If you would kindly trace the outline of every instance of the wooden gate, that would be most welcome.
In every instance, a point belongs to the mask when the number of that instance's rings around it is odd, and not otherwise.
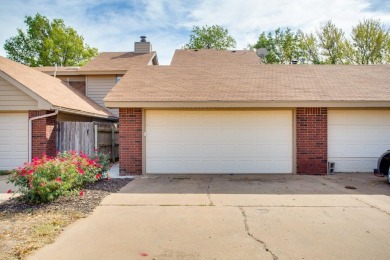
[[[74,150],[78,152],[82,152],[89,155],[93,155],[95,151],[106,154],[110,154],[113,162],[119,157],[119,131],[117,123],[101,122],[57,122],[57,134],[56,147],[59,152]]]

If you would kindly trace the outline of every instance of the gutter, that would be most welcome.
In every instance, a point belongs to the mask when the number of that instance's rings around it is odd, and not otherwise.
[[[31,162],[32,152],[32,121],[35,120],[49,117],[57,115],[59,112],[57,108],[53,113],[29,118],[29,132],[28,149],[28,162]]]

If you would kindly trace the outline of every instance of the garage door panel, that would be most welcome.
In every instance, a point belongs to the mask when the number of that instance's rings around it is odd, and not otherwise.
[[[218,130],[213,133],[217,134],[219,131],[219,136],[218,140],[219,140],[222,142],[233,142],[237,141],[238,137],[238,129],[236,128],[227,127]],[[217,137],[216,135],[215,137]]]
[[[209,156],[211,154],[217,154],[219,151],[219,144],[202,144],[201,147],[202,151],[201,149],[201,154],[206,155],[204,156]]]
[[[377,160],[380,155],[390,148],[390,111],[386,110],[329,110],[328,115],[328,160],[335,162],[335,172],[372,172],[374,168],[377,168]]]
[[[240,125],[244,127],[252,127],[255,122],[256,124],[256,113],[250,112],[242,112],[238,114],[237,114],[235,118],[235,122]]]
[[[146,110],[146,173],[292,173],[292,111],[174,111],[166,110],[162,111]]]
[[[255,160],[237,160],[235,163],[237,167],[237,169],[249,172],[255,171],[256,169],[255,164]]]
[[[237,137],[240,142],[251,142],[256,139],[256,128],[254,127],[248,127],[244,128],[240,127],[238,129],[238,135]]]
[[[257,157],[258,155],[253,151],[256,151],[256,145],[250,144],[240,144],[242,145],[238,145],[238,149],[237,153],[242,156],[250,158],[253,157]]]

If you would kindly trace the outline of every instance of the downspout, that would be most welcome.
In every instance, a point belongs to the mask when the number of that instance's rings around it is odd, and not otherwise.
[[[32,121],[35,120],[40,119],[57,115],[59,111],[56,109],[53,113],[29,118],[29,132],[28,149],[28,162],[31,162],[32,158]]]

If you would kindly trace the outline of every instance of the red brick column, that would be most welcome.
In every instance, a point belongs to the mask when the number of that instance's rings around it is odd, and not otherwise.
[[[40,157],[44,154],[47,154],[47,156],[56,156],[56,116],[50,116],[50,117],[34,120],[32,122],[32,158],[36,157]],[[47,114],[54,113],[51,111],[29,111],[29,118]]]
[[[327,108],[297,108],[296,115],[296,137],[297,159],[297,174],[316,175],[327,175]]]
[[[119,138],[120,144],[119,149],[120,175],[138,175],[142,174],[142,108],[119,108]]]

